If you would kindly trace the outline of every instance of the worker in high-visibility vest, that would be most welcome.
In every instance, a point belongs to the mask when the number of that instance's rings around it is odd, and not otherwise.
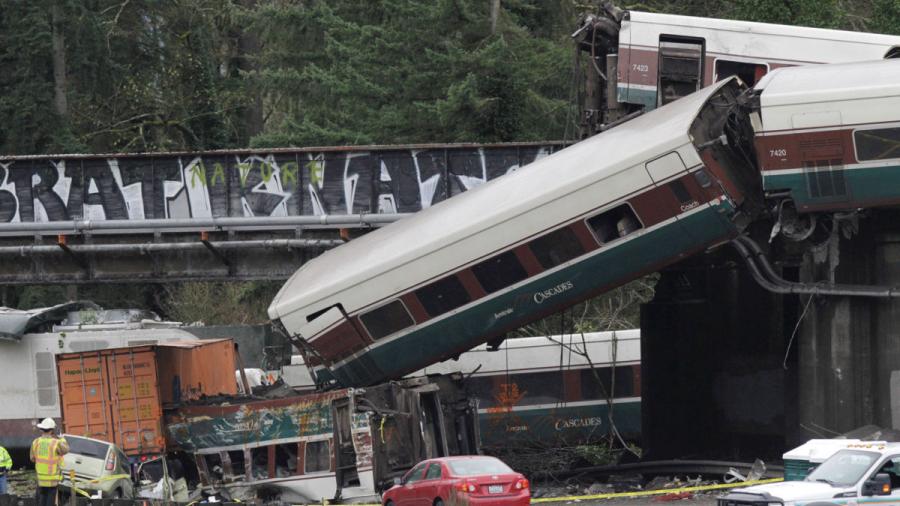
[[[31,461],[35,463],[38,485],[36,492],[36,506],[55,506],[57,498],[57,487],[62,478],[61,468],[62,464],[62,457],[70,450],[66,440],[55,435],[56,423],[52,418],[46,418],[36,425],[42,434],[32,442],[30,456]]]
[[[7,473],[11,470],[13,463],[8,451],[4,447],[0,446],[0,495],[4,495],[7,494]]]

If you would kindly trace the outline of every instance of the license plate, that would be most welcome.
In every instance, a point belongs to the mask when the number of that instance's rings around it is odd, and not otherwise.
[[[504,492],[503,491],[503,486],[501,485],[490,485],[488,488],[488,492],[492,494],[496,494]]]

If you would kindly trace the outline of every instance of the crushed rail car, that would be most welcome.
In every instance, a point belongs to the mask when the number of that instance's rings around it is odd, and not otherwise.
[[[245,499],[257,497],[286,501],[372,500],[381,490],[423,458],[478,453],[480,442],[476,402],[468,397],[460,374],[415,378],[362,389],[346,389],[320,393],[298,394],[287,388],[272,388],[253,396],[238,396],[234,372],[237,358],[232,340],[215,340],[70,353],[57,355],[64,429],[69,434],[96,438],[116,443],[135,461],[136,490],[159,488],[171,499],[175,487],[164,486],[181,478],[192,478],[193,484],[209,494]]]
[[[293,338],[320,385],[362,386],[386,381],[450,358],[523,325],[736,236],[762,203],[759,175],[753,157],[753,135],[749,117],[738,101],[745,88],[733,77],[565,149],[496,180],[354,240],[307,263],[284,285],[269,308],[269,315]]]
[[[380,500],[378,494],[419,461],[440,456],[474,454],[479,452],[476,404],[468,398],[461,386],[461,375],[403,380],[364,389],[347,389],[262,400],[233,399],[214,403],[185,406],[167,416],[169,436],[174,446],[194,455],[204,491],[235,498],[276,497],[283,501],[320,501],[324,498],[346,501]]]

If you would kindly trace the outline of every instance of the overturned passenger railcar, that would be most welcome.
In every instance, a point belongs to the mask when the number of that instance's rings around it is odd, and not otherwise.
[[[210,402],[183,406],[166,414],[167,434],[172,446],[192,457],[197,466],[201,486],[205,492],[243,500],[256,498],[277,499],[283,502],[317,502],[327,499],[346,501],[380,501],[380,492],[419,461],[440,456],[474,454],[479,452],[476,403],[469,400],[461,386],[461,376],[457,374],[405,380],[363,389],[343,389],[326,392],[264,399],[230,398],[215,399]]]
[[[734,77],[563,150],[498,179],[330,251],[306,264],[283,286],[268,312],[294,339],[321,386],[351,386],[376,384],[449,358],[518,327],[738,235],[747,216],[755,214],[761,193],[753,151],[751,122],[738,101],[744,88]]]

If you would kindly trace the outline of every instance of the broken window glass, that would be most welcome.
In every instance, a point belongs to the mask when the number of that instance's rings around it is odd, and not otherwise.
[[[243,479],[246,474],[246,468],[245,455],[243,450],[235,450],[227,452],[231,465],[231,471],[233,476],[238,479]]]
[[[499,290],[516,283],[526,278],[527,274],[524,268],[518,260],[514,252],[508,251],[484,261],[472,267],[473,273],[481,285],[487,293],[492,293]]]
[[[432,317],[436,317],[459,307],[467,303],[471,300],[463,285],[455,275],[451,275],[446,277],[421,288],[415,292],[426,311]]]
[[[549,269],[582,255],[585,251],[574,231],[569,227],[565,227],[549,233],[532,241],[528,246],[544,269]]]
[[[609,242],[621,237],[628,235],[635,231],[643,227],[636,215],[630,206],[626,204],[622,204],[610,210],[588,219],[587,222],[601,244]]]
[[[715,64],[715,70],[716,80],[720,81],[733,76],[738,76],[749,88],[754,85],[768,72],[768,68],[767,64],[734,61],[718,59]]]
[[[209,479],[211,483],[215,483],[222,482],[224,478],[224,470],[221,456],[217,453],[204,455],[204,460],[208,474]]]
[[[298,474],[298,443],[289,443],[287,444],[280,444],[275,446],[275,455],[276,477],[284,477]]]
[[[395,300],[390,303],[364,314],[360,317],[362,322],[373,339],[377,340],[404,329],[414,324],[413,320],[406,308],[400,300]]]
[[[305,473],[311,473],[329,471],[331,458],[330,451],[329,442],[327,441],[310,441],[306,443],[305,456]]]
[[[900,128],[895,127],[893,128],[858,130],[854,132],[858,161],[864,161],[895,159],[900,158]]]
[[[163,467],[162,458],[146,462],[144,462],[140,467],[139,478],[142,482],[155,483],[160,481],[163,476]],[[213,471],[208,467],[211,474]],[[207,460],[207,464],[209,467],[209,460]]]
[[[269,479],[269,447],[259,447],[250,449],[252,466],[251,468],[252,478],[255,480]]]

